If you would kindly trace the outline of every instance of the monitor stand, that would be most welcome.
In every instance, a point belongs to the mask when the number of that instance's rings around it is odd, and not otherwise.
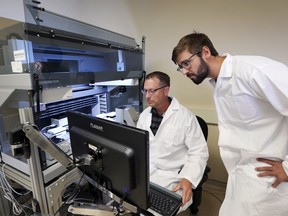
[[[119,211],[116,207],[108,206],[110,205],[105,205],[86,203],[77,202],[68,207],[68,212],[77,215],[98,216],[108,216],[123,215],[129,213],[126,211]]]
[[[106,205],[100,204],[91,204],[79,203],[75,203],[75,205],[70,205],[68,209],[68,212],[78,215],[93,215],[115,216],[117,212],[119,215],[123,215],[129,213],[139,213],[139,209],[135,206],[123,200],[104,187],[93,180],[93,179],[86,175],[84,175],[84,179],[103,193],[111,199],[112,203],[115,201],[118,205],[118,207],[116,207],[108,202]]]

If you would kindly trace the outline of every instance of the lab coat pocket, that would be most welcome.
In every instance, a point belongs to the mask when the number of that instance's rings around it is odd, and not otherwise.
[[[225,119],[225,121],[231,122],[235,123],[240,124],[244,122],[252,121],[254,119],[258,119],[259,117],[257,112],[258,110],[254,103],[253,102],[252,98],[248,95],[238,93],[240,94],[232,95],[225,95],[225,97],[220,97],[218,98],[219,104],[219,106],[221,106],[220,112],[218,114],[220,118],[221,119]]]
[[[160,155],[167,157],[167,156],[171,156],[171,152],[175,151],[174,150],[175,142],[177,133],[177,129],[174,125],[166,124],[165,127],[161,127],[158,131],[156,135],[156,139],[159,144],[157,148]],[[166,139],[163,139],[164,138]]]
[[[183,144],[184,135],[181,134],[183,134],[183,130],[182,127],[175,125],[171,124],[167,125],[169,124],[165,125],[165,132],[164,130],[162,136],[166,138],[165,139],[169,145],[175,146],[176,145]]]
[[[275,192],[280,196],[287,199],[288,202],[288,182],[283,182],[275,188]]]
[[[247,122],[254,121],[261,118],[262,117],[258,115],[261,113],[260,108],[256,103],[255,105],[255,99],[250,96],[246,94],[243,94],[235,96],[234,95],[233,99],[236,109],[238,110],[239,116],[243,121]]]

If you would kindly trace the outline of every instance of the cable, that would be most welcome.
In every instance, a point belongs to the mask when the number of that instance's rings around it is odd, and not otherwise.
[[[81,202],[85,202],[93,204],[95,202],[94,199],[82,198],[77,198],[73,199],[71,203],[75,201],[78,202],[76,201],[80,202],[83,201]]]
[[[69,197],[65,202],[65,204],[71,204],[75,198],[76,198],[80,191],[80,190],[79,188],[76,192],[77,185],[76,187],[72,192]]]
[[[26,216],[27,214],[24,209],[22,205],[17,201],[13,194],[13,192],[17,194],[18,195],[24,195],[20,193],[19,193],[12,188],[12,187],[7,180],[5,175],[4,168],[6,164],[3,164],[2,169],[0,172],[0,180],[1,188],[3,189],[3,193],[5,198],[12,203],[12,211],[14,215],[19,215],[23,212]]]

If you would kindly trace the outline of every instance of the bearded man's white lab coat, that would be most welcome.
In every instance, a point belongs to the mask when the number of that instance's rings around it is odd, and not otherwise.
[[[286,66],[278,62],[263,57],[255,56],[233,56],[226,54],[227,55],[223,63],[215,85],[214,98],[218,116],[219,125],[219,144],[221,157],[229,174],[225,199],[220,210],[220,216],[284,216],[288,215],[288,182],[283,182],[276,188],[270,187],[276,178],[273,177],[258,177],[254,168],[264,166],[271,166],[268,164],[256,161],[256,158],[264,158],[281,161],[286,173],[288,173],[288,84],[288,70]]]
[[[176,98],[173,98],[169,107],[165,113],[155,137],[150,128],[152,116],[151,107],[146,108],[140,115],[137,123],[137,127],[149,131],[150,159],[150,181],[160,185],[171,190],[183,178],[188,179],[192,184],[194,188],[198,185],[202,178],[208,159],[208,151],[207,144],[201,130],[195,115],[193,114],[179,103]],[[191,199],[181,210],[185,209],[192,203]],[[182,190],[180,190],[176,193],[182,195]]]

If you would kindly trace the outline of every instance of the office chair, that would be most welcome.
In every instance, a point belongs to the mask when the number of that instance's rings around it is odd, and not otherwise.
[[[202,179],[198,185],[195,189],[191,189],[193,190],[193,202],[189,207],[190,210],[192,214],[196,214],[199,210],[198,207],[200,206],[202,197],[202,186],[208,179],[208,173],[212,170],[207,166],[206,166]],[[205,120],[198,116],[196,116],[199,124],[201,128],[206,141],[207,141],[208,135],[208,126]]]

